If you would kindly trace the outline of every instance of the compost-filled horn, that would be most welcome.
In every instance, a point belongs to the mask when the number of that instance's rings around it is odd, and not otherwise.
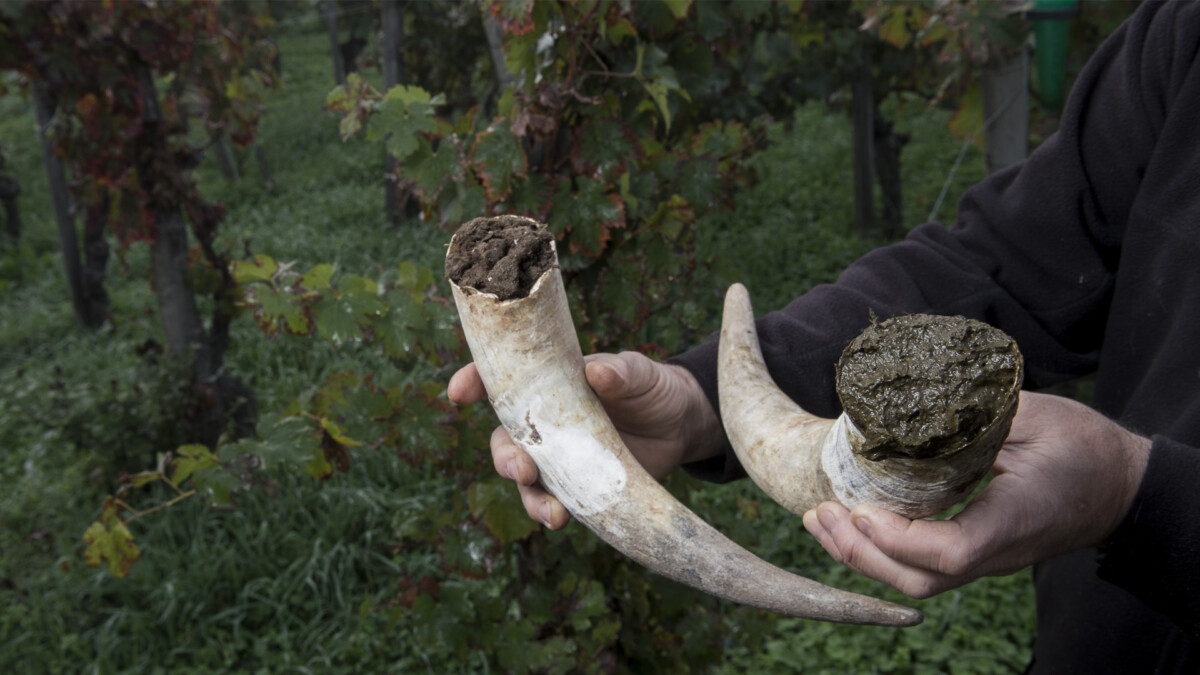
[[[718,385],[721,419],[736,454],[750,478],[776,502],[800,516],[825,500],[836,500],[849,507],[868,503],[915,519],[935,514],[965,498],[987,473],[1006,437],[1015,411],[1023,372],[1020,355],[1011,339],[992,327],[960,317],[911,316],[907,323],[917,345],[878,361],[877,371],[864,374],[877,380],[863,388],[880,401],[865,401],[858,426],[845,411],[835,420],[810,415],[780,390],[769,374],[762,355],[748,292],[738,283],[727,291],[719,347]],[[896,348],[885,340],[872,339],[860,344],[861,336],[842,356]],[[923,405],[921,424],[913,424],[914,412],[898,412],[904,391],[888,389],[913,385],[923,382],[908,398],[914,410]],[[946,387],[946,400],[920,400],[956,376],[955,387]],[[839,394],[845,394],[839,370]],[[933,363],[949,354],[948,363]],[[858,427],[870,427],[869,435]]]
[[[471,220],[451,240],[447,257],[447,271],[466,339],[494,410],[512,438],[537,463],[542,483],[575,517],[613,547],[657,573],[722,598],[784,614],[827,621],[898,626],[913,626],[922,620],[921,612],[895,604],[834,589],[775,567],[730,541],[684,506],[644,470],[625,445],[584,377],[584,364],[559,270],[553,261],[525,293],[521,286],[526,261],[546,260],[536,249],[549,246],[549,259],[554,260],[553,240],[537,222],[513,216]],[[508,299],[462,283],[470,277],[486,288],[491,281],[507,288],[514,279],[518,290]],[[532,246],[531,237],[545,242]]]

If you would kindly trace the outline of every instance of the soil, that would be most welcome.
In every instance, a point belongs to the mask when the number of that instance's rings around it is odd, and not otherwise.
[[[1004,413],[1021,382],[1021,356],[1014,341],[1003,332],[984,323],[962,317],[947,317],[915,314],[897,317],[873,324],[848,345],[837,365],[836,388],[848,417],[867,438],[858,453],[871,460],[899,457],[925,458],[949,455],[965,447]]]
[[[454,236],[454,243],[446,259],[446,274],[458,286],[496,295],[501,301],[527,297],[536,282],[547,270],[556,266],[556,258],[552,246],[553,236],[544,226],[530,219],[517,216],[506,215],[495,217],[474,219],[463,225]]]

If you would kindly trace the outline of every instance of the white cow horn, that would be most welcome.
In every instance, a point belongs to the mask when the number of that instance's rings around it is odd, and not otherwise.
[[[625,445],[585,379],[583,360],[560,274],[556,266],[541,275],[526,296],[507,299],[450,281],[466,338],[494,411],[515,442],[535,460],[544,486],[561,501],[571,514],[612,546],[653,571],[716,596],[779,613],[826,621],[911,627],[922,620],[921,613],[907,607],[834,589],[770,565],[720,534],[683,505],[645,471]],[[501,228],[515,224],[544,230],[544,226],[526,218],[505,216],[468,222],[451,241],[447,259],[448,274],[454,277],[449,258],[459,250],[460,238],[473,227]]]
[[[863,454],[865,436],[844,412],[836,419],[824,419],[806,412],[775,385],[764,363],[747,289],[736,283],[727,291],[719,347],[718,385],[721,416],[728,437],[742,465],[753,481],[776,502],[799,516],[826,500],[836,500],[849,507],[864,503],[879,506],[914,519],[938,513],[966,497],[987,473],[1006,437],[1015,411],[1022,375],[1020,355],[1006,335],[1002,347],[1008,368],[1004,370],[998,414],[963,436],[963,442],[942,454],[926,457],[919,451],[870,460]]]

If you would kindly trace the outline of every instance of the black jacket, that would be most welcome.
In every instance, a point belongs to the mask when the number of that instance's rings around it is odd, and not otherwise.
[[[1200,2],[1147,3],[1099,49],[1079,78],[1064,111],[1060,130],[1022,163],[994,175],[964,194],[953,229],[932,222],[915,228],[904,241],[865,255],[830,285],[819,286],[782,309],[759,319],[758,329],[768,367],[781,387],[807,410],[829,417],[838,413],[832,368],[845,344],[868,324],[870,309],[881,318],[907,312],[961,314],[997,325],[1018,340],[1027,364],[1026,387],[1037,388],[1095,372],[1094,408],[1154,440],[1147,472],[1130,513],[1104,551],[1086,550],[1061,556],[1035,567],[1039,624],[1033,672],[1064,673],[1200,672],[1200,353]],[[710,400],[717,406],[715,338],[673,360],[696,374]],[[727,480],[744,475],[731,451],[724,457],[688,466],[691,472],[712,480]]]

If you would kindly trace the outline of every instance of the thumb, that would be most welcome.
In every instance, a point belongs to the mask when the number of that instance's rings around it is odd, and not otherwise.
[[[588,357],[585,366],[585,375],[589,384],[600,398],[609,400],[639,396],[652,389],[656,380],[653,361],[636,352],[624,352],[620,354],[595,354]]]

